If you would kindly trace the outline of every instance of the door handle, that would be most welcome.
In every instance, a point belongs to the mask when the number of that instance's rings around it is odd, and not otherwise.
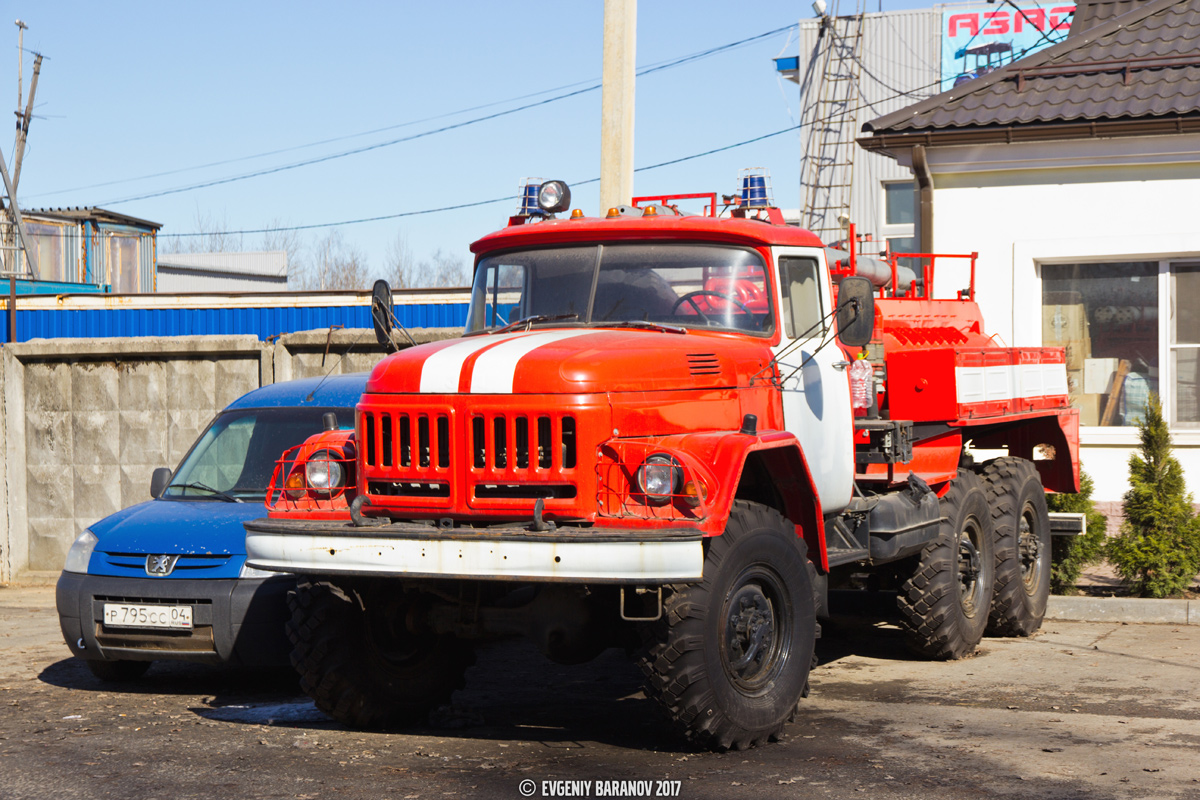
[[[835,370],[843,371],[850,366],[850,362],[844,360],[842,361],[835,362],[831,365]]]

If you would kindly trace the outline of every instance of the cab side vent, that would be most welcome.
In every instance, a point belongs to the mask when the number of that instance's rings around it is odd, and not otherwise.
[[[711,376],[721,374],[721,368],[719,360],[715,353],[699,353],[695,354],[688,354],[687,359],[690,372],[692,376]]]

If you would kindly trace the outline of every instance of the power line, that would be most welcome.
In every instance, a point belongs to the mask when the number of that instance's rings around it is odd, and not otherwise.
[[[225,235],[242,235],[319,229],[375,222],[490,205],[503,202],[511,202],[519,198],[516,194],[503,197],[426,209],[332,222],[227,231],[219,232]],[[811,122],[798,124],[738,142],[682,157],[637,168],[634,172],[644,172],[693,160],[758,142],[802,129],[808,125],[820,124],[829,120],[819,119]],[[904,95],[896,95],[871,102],[864,102],[847,112],[852,113]],[[209,232],[170,233],[170,237],[189,238],[209,235]],[[581,186],[598,182],[600,177],[578,181],[571,181],[570,186]],[[920,91],[939,85],[941,79],[909,91]]]
[[[465,127],[598,90],[602,84],[591,82],[589,86],[539,101],[412,135],[279,166],[214,180],[104,202],[100,205],[112,205],[174,194],[254,178],[338,159]],[[80,188],[92,188],[163,176],[269,156],[408,126],[536,96],[557,90],[550,89],[495,103],[486,104],[410,122],[250,156],[214,162],[199,166],[157,173],[137,178],[109,182]],[[680,66],[796,28],[799,24],[792,24],[684,56],[647,66],[637,72],[639,77]],[[57,190],[42,196],[75,190]],[[579,86],[581,82],[559,88]]]

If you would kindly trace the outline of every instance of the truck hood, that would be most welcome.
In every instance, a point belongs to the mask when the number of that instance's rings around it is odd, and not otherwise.
[[[212,500],[151,500],[122,510],[88,527],[98,538],[97,551],[108,553],[138,554],[223,555],[245,555],[245,537],[244,522],[265,516],[264,505],[259,502],[230,503]]]
[[[653,391],[731,387],[746,383],[749,376],[767,367],[771,356],[770,341],[735,335],[579,328],[556,328],[495,335],[480,335],[419,346],[393,354],[376,366],[365,387],[368,393],[487,394],[530,394]]]

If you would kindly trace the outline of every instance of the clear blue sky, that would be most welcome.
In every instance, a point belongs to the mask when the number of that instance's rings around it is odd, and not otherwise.
[[[198,216],[216,220],[231,230],[322,223],[401,213],[514,195],[524,176],[579,182],[599,176],[599,89],[461,128],[273,174],[144,199],[128,198],[270,169],[421,133],[600,83],[603,3],[585,2],[166,3],[18,2],[6,6],[29,25],[24,47],[45,54],[18,197],[23,207],[99,206],[162,223],[162,237],[195,231]],[[638,78],[636,92],[635,164],[641,168],[785,129],[799,121],[798,86],[777,79],[771,58],[798,52],[785,31],[737,48]],[[638,12],[637,63],[642,68],[764,33],[812,15],[808,2],[642,2]],[[778,206],[797,206],[800,156],[794,132],[747,146],[635,175],[635,193],[734,191],[741,167],[767,167]],[[343,237],[364,252],[373,271],[382,271],[389,242],[402,230],[418,259],[441,249],[469,258],[470,241],[503,225],[516,203],[503,204],[341,227]],[[4,96],[16,107],[16,27],[9,22]],[[598,184],[575,189],[573,205],[597,214]],[[911,0],[890,0],[883,9],[921,7]],[[260,236],[246,236],[245,249],[257,249]],[[25,88],[27,93],[33,56],[26,55]],[[327,232],[320,229],[302,234],[310,241]],[[11,163],[12,141],[0,144]]]

